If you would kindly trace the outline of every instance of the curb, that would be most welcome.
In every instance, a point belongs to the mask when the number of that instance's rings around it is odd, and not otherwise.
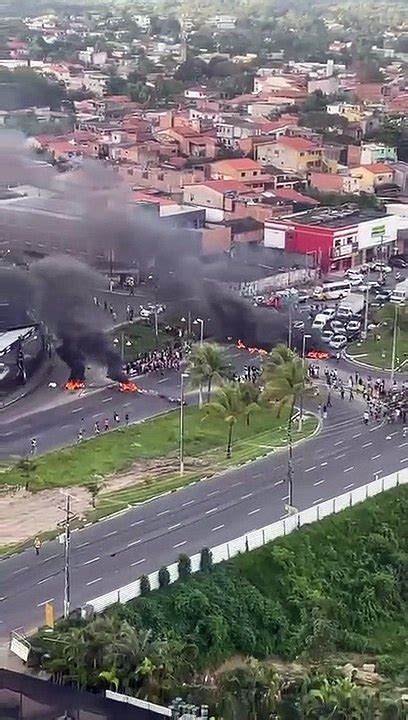
[[[37,389],[43,382],[47,374],[53,369],[54,365],[53,359],[46,364],[43,373],[39,372],[37,376],[34,383],[30,387],[25,389],[18,395],[10,400],[5,402],[1,404],[0,409],[5,409],[11,406],[20,400],[25,398]]]
[[[389,368],[381,368],[375,365],[372,365],[356,359],[357,356],[353,356],[345,352],[343,356],[345,360],[353,365],[356,365],[368,369],[372,371],[377,371],[387,373],[391,373],[393,369]],[[394,373],[398,374],[402,374],[405,372],[401,369],[394,369]]]

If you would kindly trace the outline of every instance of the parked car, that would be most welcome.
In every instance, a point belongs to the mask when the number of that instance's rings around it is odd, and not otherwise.
[[[389,259],[389,264],[393,269],[394,267],[403,269],[408,268],[408,262],[403,256],[399,255],[394,255],[396,256],[391,256]]]
[[[344,323],[339,320],[332,320],[330,324],[335,333],[345,333],[345,327]]]
[[[357,320],[351,320],[346,324],[346,329],[347,333],[352,333],[359,332],[361,328],[361,322]]]
[[[343,334],[335,334],[329,342],[329,346],[334,349],[338,350],[341,349],[347,345],[348,339],[347,341],[347,336]]]
[[[303,330],[305,326],[305,325],[304,321],[300,320],[296,320],[298,321],[294,321],[292,325],[293,329],[298,330]]]
[[[390,298],[391,292],[390,290],[382,289],[381,291],[376,294],[374,300],[376,301],[383,302],[387,302]]]
[[[392,267],[391,267],[385,263],[375,261],[371,263],[371,270],[377,272],[382,272],[386,274],[391,273],[392,271]]]
[[[354,287],[360,286],[360,285],[364,284],[364,276],[361,274],[353,274],[348,277],[350,284]]]
[[[321,338],[322,342],[329,343],[330,341],[334,336],[334,331],[330,329],[324,329],[321,333]]]
[[[321,311],[320,315],[325,316],[326,316],[327,320],[333,319],[336,314],[336,309],[334,308],[326,308],[322,311]]]

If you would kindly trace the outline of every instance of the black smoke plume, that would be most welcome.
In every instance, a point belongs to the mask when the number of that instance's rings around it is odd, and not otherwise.
[[[198,256],[199,233],[171,227],[158,218],[136,206],[129,187],[119,179],[111,166],[105,167],[101,161],[84,161],[82,168],[60,175],[54,169],[37,167],[32,157],[19,140],[16,164],[9,162],[10,144],[0,143],[0,182],[5,183],[10,173],[13,181],[29,183],[49,191],[39,201],[41,210],[29,213],[30,231],[34,246],[37,240],[44,244],[58,228],[60,248],[75,243],[76,251],[91,262],[100,257],[108,258],[112,252],[116,258],[153,273],[157,278],[161,299],[174,298],[179,301],[183,315],[193,301],[200,316],[212,318],[206,325],[206,330],[217,339],[241,339],[249,345],[268,346],[287,338],[288,317],[271,309],[259,310],[230,290],[219,279],[228,280],[228,269],[223,262],[216,273],[217,266],[203,262]],[[37,309],[40,317],[60,340],[61,352],[68,358],[72,350],[82,359],[90,358],[108,367],[109,376],[118,379],[122,377],[120,362],[99,324],[100,316],[92,306],[92,290],[103,282],[92,270],[63,256],[53,256],[45,260],[33,263],[30,272],[37,284]],[[25,215],[21,211],[14,213],[10,204],[6,213],[0,213],[0,225],[5,215],[25,224]],[[61,216],[55,213],[55,200],[49,196],[57,194]],[[64,216],[72,210],[73,219],[68,222]]]

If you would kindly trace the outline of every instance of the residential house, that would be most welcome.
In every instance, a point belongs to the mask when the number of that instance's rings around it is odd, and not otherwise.
[[[362,143],[361,150],[360,161],[361,165],[368,165],[378,163],[396,162],[398,158],[397,153],[397,148],[378,143]]]
[[[186,99],[199,100],[207,99],[208,94],[207,87],[200,85],[188,88],[184,91],[184,96]]]
[[[268,217],[279,217],[293,211],[292,203],[283,199],[275,198],[273,194],[269,192],[264,193],[248,189],[244,182],[230,180],[214,180],[183,187],[183,203],[191,204],[205,209],[207,222],[220,222],[224,220],[250,217],[262,222]]]
[[[362,114],[361,106],[358,104],[354,104],[341,102],[327,105],[326,110],[328,114],[334,115],[338,115],[346,119],[350,122],[358,122],[361,120]]]
[[[360,179],[348,173],[346,174],[325,173],[312,171],[309,176],[309,186],[323,193],[356,194],[360,194]]]
[[[268,156],[270,162],[275,166],[279,168],[284,168],[302,174],[304,174],[312,170],[316,170],[320,169],[322,164],[323,150],[321,146],[314,142],[301,137],[292,137],[284,136],[279,138],[276,142],[272,152]]]
[[[360,165],[359,167],[350,169],[350,174],[354,177],[358,178],[360,183],[360,191],[367,193],[375,193],[383,187],[388,185],[392,185],[394,181],[394,172],[392,166],[384,163],[374,163],[376,164]]]
[[[216,123],[216,136],[218,141],[228,148],[239,148],[241,140],[253,137],[262,134],[261,126],[250,119],[248,120],[238,116],[222,116]]]
[[[214,158],[216,154],[216,149],[217,145],[216,138],[206,134],[201,134],[192,128],[187,126],[177,126],[155,133],[159,139],[172,140],[178,144],[180,153],[189,157]]]
[[[264,173],[261,164],[249,158],[234,158],[226,160],[220,160],[210,164],[210,171],[212,179],[238,180],[245,183],[248,188],[256,189],[262,191],[269,187],[271,180],[270,175]]]
[[[133,165],[127,166],[120,174],[126,175],[128,183],[135,187],[139,186],[142,188],[154,188],[171,196],[175,199],[181,199],[183,195],[183,190],[184,186],[204,181],[204,173],[195,169],[178,169],[164,163],[155,166]]]
[[[396,161],[398,162],[393,163],[392,168],[394,172],[394,181],[399,187],[402,195],[408,195],[408,163],[400,161]]]

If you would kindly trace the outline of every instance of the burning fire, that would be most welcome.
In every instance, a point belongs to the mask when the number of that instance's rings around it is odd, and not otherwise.
[[[251,354],[267,355],[269,353],[265,350],[260,348],[252,347],[247,346],[242,340],[238,340],[236,344],[237,349],[245,350]]]
[[[330,358],[330,354],[328,352],[316,350],[311,350],[306,353],[306,357],[310,359],[321,360],[326,360]]]
[[[138,386],[134,383],[130,381],[126,382],[123,382],[119,383],[119,391],[122,392],[135,392],[139,390]]]
[[[65,389],[68,390],[73,391],[77,390],[84,389],[86,386],[85,382],[82,380],[73,379],[68,381],[65,385]]]

